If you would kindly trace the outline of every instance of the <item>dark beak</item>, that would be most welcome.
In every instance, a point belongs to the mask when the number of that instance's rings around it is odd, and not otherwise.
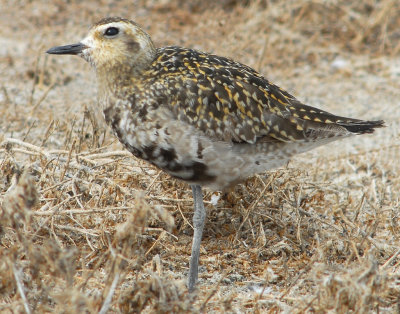
[[[46,53],[51,54],[57,54],[61,55],[63,54],[76,55],[82,52],[84,49],[88,48],[86,45],[79,43],[75,44],[53,47],[46,51]]]

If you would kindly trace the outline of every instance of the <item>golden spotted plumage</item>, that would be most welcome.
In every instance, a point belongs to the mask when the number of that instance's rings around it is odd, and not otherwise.
[[[365,121],[337,116],[322,110],[305,105],[283,89],[273,84],[255,70],[231,59],[195,50],[176,46],[156,48],[148,35],[134,22],[120,18],[107,18],[96,23],[89,32],[89,36],[82,41],[86,48],[80,54],[95,67],[98,79],[99,101],[105,113],[106,120],[120,140],[135,156],[147,160],[168,172],[173,176],[192,183],[198,183],[214,189],[224,189],[255,173],[278,166],[295,154],[303,152],[328,142],[354,134],[372,133],[375,128],[383,125],[383,121]],[[120,32],[114,37],[106,35],[107,30],[117,28]],[[176,127],[180,129],[171,134],[171,129]],[[220,162],[214,162],[214,158],[220,158]],[[236,171],[239,166],[243,171]],[[187,137],[186,141],[180,140]]]
[[[195,207],[194,222],[194,236],[188,282],[189,290],[193,290],[196,280],[201,236],[204,224],[205,212],[202,198],[201,185],[216,190],[226,189],[254,174],[283,165],[293,156],[338,139],[355,134],[372,133],[374,129],[383,126],[383,121],[366,121],[336,116],[325,111],[305,105],[281,88],[273,84],[252,68],[227,58],[181,47],[156,48],[148,35],[134,22],[121,18],[108,18],[100,21],[91,28],[87,37],[77,44],[51,48],[48,52],[52,54],[75,54],[81,56],[95,68],[98,84],[99,105],[103,110],[105,119],[121,142],[132,154],[153,164],[175,177],[192,184]]]
[[[310,138],[306,130],[313,127],[319,129],[325,124],[336,123],[337,127],[345,129],[350,128],[356,133],[364,133],[369,131],[374,123],[370,121],[364,121],[336,116],[324,111],[304,105],[291,95],[270,82],[254,70],[244,65],[229,59],[180,47],[167,47],[157,49],[157,57],[150,66],[149,70],[143,73],[142,79],[150,81],[157,76],[157,82],[176,96],[170,98],[167,105],[177,114],[179,118],[188,122],[210,135],[225,141],[228,132],[228,138],[236,142],[245,142],[254,144],[260,139],[268,137],[281,141],[313,140],[317,137]],[[331,134],[321,132],[321,136],[330,136]]]

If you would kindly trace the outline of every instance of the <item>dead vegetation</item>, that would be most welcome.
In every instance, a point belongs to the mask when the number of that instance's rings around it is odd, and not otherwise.
[[[3,79],[0,83],[0,203],[0,311],[7,313],[31,312],[100,313],[113,312],[306,312],[397,312],[400,304],[399,145],[400,7],[399,1],[220,1],[87,1],[83,3],[58,1],[20,1],[1,11],[0,66]],[[191,243],[192,198],[190,189],[153,167],[130,156],[103,125],[95,108],[95,94],[88,68],[82,61],[70,58],[50,59],[42,53],[47,47],[78,41],[92,21],[107,15],[120,15],[135,19],[150,32],[158,45],[178,44],[227,55],[251,65],[310,104],[343,114],[387,121],[387,127],[371,136],[358,137],[300,156],[284,168],[254,177],[227,194],[206,193],[208,214],[201,253],[198,295],[189,295],[185,287]],[[13,18],[16,8],[22,19]],[[13,31],[13,39],[5,37]]]

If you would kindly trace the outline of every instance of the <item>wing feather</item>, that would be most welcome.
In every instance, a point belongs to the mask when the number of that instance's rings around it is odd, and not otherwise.
[[[383,121],[364,121],[336,116],[325,111],[303,104],[286,91],[271,83],[254,69],[230,59],[179,47],[166,47],[159,50],[159,56],[154,66],[163,79],[161,83],[167,85],[170,92],[168,104],[176,114],[177,118],[193,125],[209,136],[218,140],[253,144],[259,141],[285,141],[283,142],[318,140],[320,138],[348,135],[352,133],[369,133],[376,127],[382,126]]]

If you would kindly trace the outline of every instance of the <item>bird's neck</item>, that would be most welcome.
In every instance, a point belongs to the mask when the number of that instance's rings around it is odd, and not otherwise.
[[[131,96],[135,94],[136,86],[141,80],[141,72],[138,72],[137,69],[133,68],[129,66],[120,65],[116,68],[112,68],[106,67],[96,68],[97,84],[98,96],[98,100],[103,110],[114,103],[115,99],[123,99]]]
[[[122,88],[131,86],[143,79],[143,74],[151,65],[156,55],[155,50],[149,52],[135,55],[125,59],[118,59],[96,66],[95,67],[98,81],[99,93],[101,89],[106,92],[111,92],[116,93]]]

